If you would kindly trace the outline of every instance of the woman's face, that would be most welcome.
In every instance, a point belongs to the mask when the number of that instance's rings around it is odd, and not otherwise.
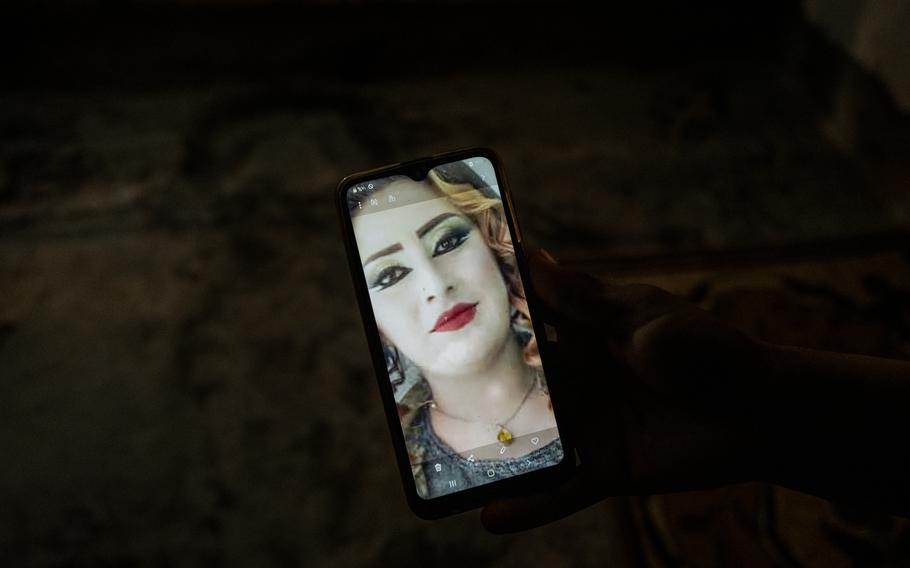
[[[494,256],[474,224],[427,183],[407,180],[393,183],[376,194],[382,200],[393,191],[401,201],[412,204],[393,209],[354,217],[353,225],[378,327],[385,337],[426,374],[437,376],[455,375],[482,368],[499,353],[510,334],[510,307],[507,289]]]

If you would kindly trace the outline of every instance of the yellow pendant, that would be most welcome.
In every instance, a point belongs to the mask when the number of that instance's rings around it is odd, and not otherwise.
[[[513,436],[511,432],[503,426],[500,426],[500,429],[497,435],[497,440],[505,445],[509,445],[513,440]]]

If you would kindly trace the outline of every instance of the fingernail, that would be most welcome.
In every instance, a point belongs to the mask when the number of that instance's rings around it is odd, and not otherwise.
[[[539,249],[541,254],[550,262],[554,264],[558,264],[558,262],[554,256],[547,250],[543,248]]]

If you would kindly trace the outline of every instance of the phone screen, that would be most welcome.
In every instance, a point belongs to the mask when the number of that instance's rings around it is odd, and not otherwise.
[[[420,181],[407,176],[391,176],[360,182],[347,189],[348,209],[393,392],[418,494],[426,500],[559,464],[564,456],[521,277],[516,267],[512,235],[507,222],[495,169],[488,158],[479,157],[438,165]]]

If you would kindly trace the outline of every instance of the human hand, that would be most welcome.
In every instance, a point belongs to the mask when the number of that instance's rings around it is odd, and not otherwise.
[[[561,266],[542,252],[529,256],[533,288],[542,303],[544,320],[557,327],[557,374],[549,382],[560,381],[557,411],[563,427],[570,431],[582,462],[568,482],[545,493],[501,500],[484,508],[481,520],[491,532],[511,532],[537,526],[564,517],[612,495],[646,494],[706,488],[751,479],[760,463],[758,440],[742,410],[759,381],[764,358],[764,346],[678,297],[650,285],[610,283]]]

